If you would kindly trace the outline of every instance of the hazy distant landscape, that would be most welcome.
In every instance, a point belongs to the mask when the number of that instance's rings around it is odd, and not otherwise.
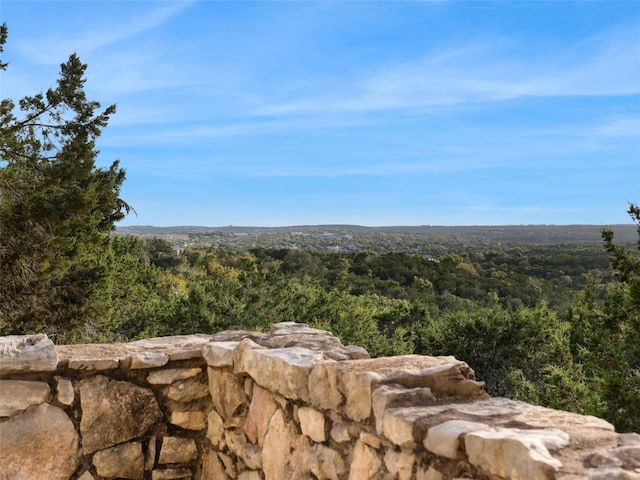
[[[397,251],[427,254],[440,254],[450,249],[455,250],[466,247],[485,247],[522,244],[531,245],[593,245],[602,243],[601,231],[604,226],[594,225],[517,225],[495,226],[433,226],[429,225],[370,227],[351,225],[304,225],[281,227],[226,226],[220,227],[188,226],[156,227],[152,226],[136,226],[118,227],[115,233],[161,238],[176,246],[210,246],[222,248],[296,248],[319,251],[354,252],[366,250],[379,253]],[[626,243],[634,242],[637,235],[636,226],[632,224],[611,225],[617,242]]]

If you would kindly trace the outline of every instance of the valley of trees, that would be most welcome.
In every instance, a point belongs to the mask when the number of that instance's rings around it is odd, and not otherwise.
[[[165,335],[215,332],[227,329],[266,330],[272,322],[294,321],[333,331],[344,343],[362,345],[374,356],[403,354],[452,355],[469,363],[491,394],[604,417],[622,431],[640,431],[640,209],[632,203],[628,211],[637,231],[633,242],[622,241],[611,230],[603,230],[601,244],[506,241],[448,241],[430,236],[428,252],[399,246],[409,238],[394,232],[399,240],[386,248],[378,235],[374,248],[359,247],[351,251],[293,248],[280,245],[210,245],[195,242],[179,250],[163,238],[113,234],[114,225],[131,209],[119,196],[125,174],[116,161],[107,169],[95,167],[95,142],[116,107],[100,110],[99,104],[86,99],[83,87],[86,68],[74,54],[62,66],[57,87],[17,102],[3,99],[0,110],[0,335],[46,332],[55,342],[111,342]],[[0,31],[0,54],[7,35],[6,25]]]

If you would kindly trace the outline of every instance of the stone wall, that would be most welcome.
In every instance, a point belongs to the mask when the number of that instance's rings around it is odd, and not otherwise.
[[[348,480],[373,479],[423,480],[476,479],[640,479],[640,434],[616,434],[611,425],[601,419],[557,411],[487,395],[467,364],[452,357],[406,356],[372,359],[359,347],[346,347],[330,334],[296,323],[274,324],[270,333],[240,332],[158,338],[123,344],[54,346],[45,335],[0,338],[0,480],[58,479],[71,480],[131,479]]]

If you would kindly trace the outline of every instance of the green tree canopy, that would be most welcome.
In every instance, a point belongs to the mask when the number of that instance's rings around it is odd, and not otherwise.
[[[101,111],[99,102],[88,100],[84,91],[86,67],[74,53],[60,68],[60,75],[55,88],[20,99],[17,105],[10,99],[2,99],[0,109],[0,333],[26,333],[48,329],[50,333],[69,334],[104,311],[108,302],[99,295],[108,280],[108,256],[104,253],[109,237],[105,234],[114,229],[114,224],[123,218],[130,208],[119,196],[125,173],[116,160],[107,168],[97,168],[95,141],[116,109],[114,104]],[[0,33],[0,47],[6,42],[7,27],[3,24]],[[8,64],[0,62],[3,72]]]

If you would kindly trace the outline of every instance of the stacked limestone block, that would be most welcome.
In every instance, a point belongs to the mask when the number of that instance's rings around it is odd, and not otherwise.
[[[452,357],[406,356],[372,359],[359,347],[345,347],[329,333],[293,323],[274,324],[269,333],[237,332],[152,339],[126,344],[55,346],[44,336],[0,337],[0,479],[60,479],[77,480],[137,479],[344,480],[379,479],[399,480],[508,479],[640,479],[640,435],[614,433],[612,426],[603,420],[487,396],[470,367]]]
[[[0,340],[0,462],[0,479],[79,479],[83,480],[114,479],[144,479],[163,480],[201,478],[201,451],[206,431],[206,413],[211,407],[205,364],[202,359],[202,346],[210,337],[195,336],[158,339],[127,344],[55,346],[44,335],[15,337],[5,337]]]

